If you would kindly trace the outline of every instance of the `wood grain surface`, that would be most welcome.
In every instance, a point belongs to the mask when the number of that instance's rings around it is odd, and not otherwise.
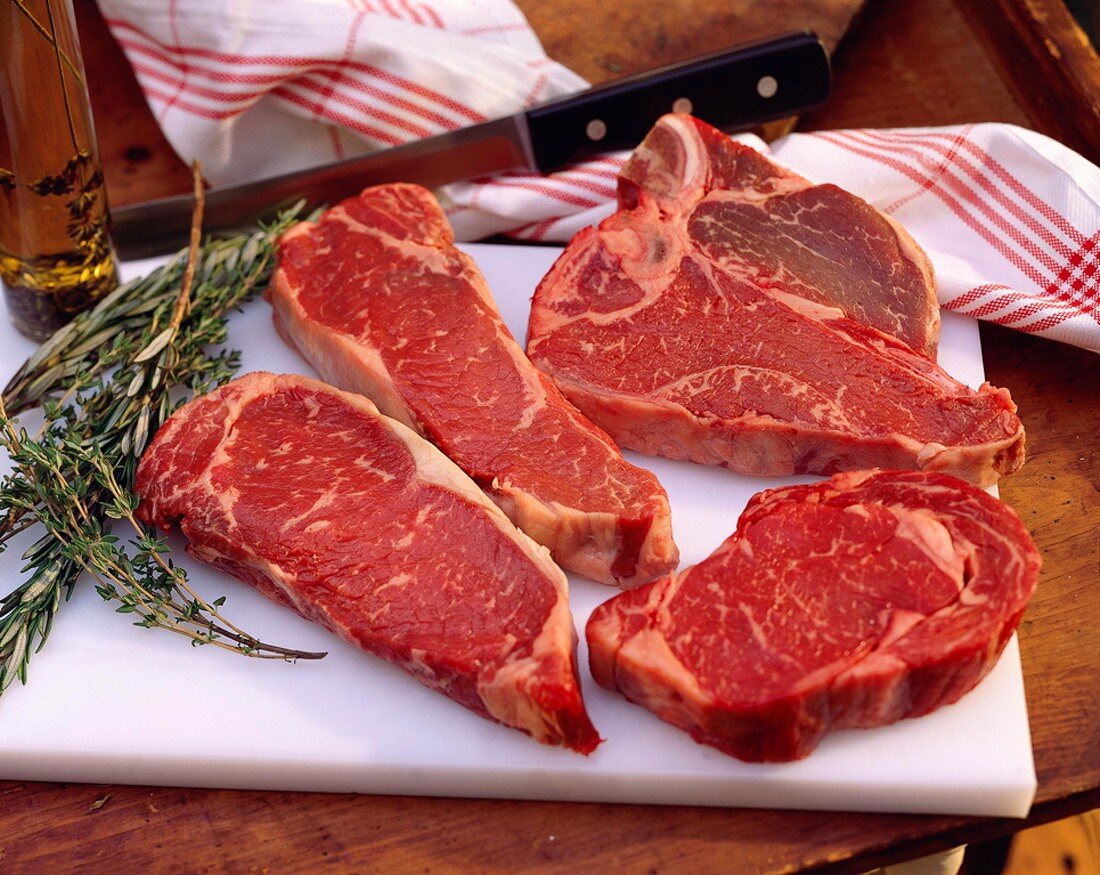
[[[866,0],[771,0],[767,3],[737,1],[716,3],[711,0],[678,0],[674,2],[655,2],[651,0],[624,0],[595,4],[588,0],[517,0],[550,55],[593,83],[678,61],[735,44],[765,38],[787,30],[806,29],[813,30],[830,50],[834,50]]]
[[[1086,34],[1061,0],[959,0],[959,6],[995,62],[1001,75],[1036,126],[1095,162],[1100,161],[1100,59]]]
[[[1028,432],[1030,462],[1002,485],[1002,497],[1022,515],[1046,562],[1039,588],[1019,630],[1039,783],[1037,803],[1027,821],[963,818],[227,791],[0,782],[0,870],[17,872],[63,871],[79,867],[105,871],[299,871],[332,866],[339,871],[731,872],[859,871],[1005,833],[1100,805],[1100,733],[1096,731],[1100,643],[1099,453],[1100,361],[1095,355],[993,326],[981,326],[989,379],[1013,392]],[[994,120],[1043,127],[1001,80],[998,69],[951,0],[872,0],[837,50],[835,96],[827,107],[804,120],[803,127],[893,126]],[[611,0],[595,5],[564,0],[521,1],[552,54],[595,81],[645,61],[671,59],[748,38],[746,19],[709,10],[718,4],[690,3],[698,18],[672,13],[668,0]],[[186,189],[186,176],[163,139],[89,0],[77,0],[112,199],[119,203]],[[789,16],[781,29],[808,24],[792,10],[831,7],[830,3],[774,4]]]

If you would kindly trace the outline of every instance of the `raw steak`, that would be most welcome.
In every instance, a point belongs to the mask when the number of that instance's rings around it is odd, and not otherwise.
[[[939,334],[940,320],[934,272],[925,253],[902,226],[861,199],[832,184],[816,185],[702,122],[687,115],[668,115],[660,120],[623,169],[619,179],[620,204],[627,209],[635,208],[647,196],[668,212],[684,214],[687,236],[706,258],[761,287],[782,291],[838,308],[855,320],[898,338],[917,351],[934,359]]]
[[[869,207],[859,219],[858,201],[835,190],[819,196],[819,207],[788,208],[787,237],[763,230],[740,250],[729,218],[719,219],[722,210],[763,209],[724,202],[725,190],[707,187],[742,174],[761,185],[790,186],[788,177],[750,150],[729,150],[720,172],[710,167],[702,126],[685,116],[664,117],[625,172],[621,210],[600,224],[577,234],[535,292],[527,352],[577,406],[624,447],[674,458],[727,466],[750,476],[823,473],[874,467],[941,469],[985,486],[1022,465],[1024,434],[1008,392],[985,384],[975,393],[899,340],[820,302],[837,296],[840,285],[809,300],[804,285],[773,275],[772,262],[787,259],[786,247],[815,245],[816,229],[833,221],[851,253],[860,252],[853,240],[876,240],[891,227]],[[657,163],[654,152],[670,153],[674,137],[682,153],[653,175],[654,194],[640,185]],[[913,263],[899,256],[891,263],[900,275]],[[680,169],[679,189],[667,167]],[[797,189],[806,198],[819,189]]]
[[[454,464],[411,430],[381,415],[369,400],[303,377],[252,373],[186,405],[163,426],[141,460],[137,477],[141,517],[166,529],[178,522],[193,555],[253,585],[270,598],[323,625],[359,647],[399,665],[420,681],[481,715],[532,735],[537,740],[588,753],[600,742],[582,703],[575,661],[575,635],[564,576],[545,552],[517,529]]]
[[[941,473],[880,471],[843,473],[821,483],[764,491],[750,501],[733,535],[702,563],[607,601],[594,612],[587,627],[591,669],[596,680],[687,731],[697,740],[747,761],[782,761],[806,757],[829,729],[868,728],[927,713],[962,697],[989,672],[1019,621],[1035,585],[1041,561],[1030,538],[1015,513],[983,491]]]
[[[325,213],[317,224],[301,223],[285,234],[280,243],[279,266],[269,293],[278,330],[330,383],[371,397],[382,411],[421,432],[473,478],[523,531],[548,548],[563,567],[602,582],[633,586],[674,568],[678,562],[667,497],[654,475],[627,463],[609,437],[583,417],[528,360],[503,323],[484,280],[473,261],[454,247],[452,231],[432,194],[416,185],[389,185],[370,188]]]

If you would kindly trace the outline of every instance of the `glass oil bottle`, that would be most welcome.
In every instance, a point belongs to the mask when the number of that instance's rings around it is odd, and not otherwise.
[[[20,333],[41,341],[117,285],[116,261],[110,239],[107,201],[71,0],[0,0],[0,276],[10,317]]]

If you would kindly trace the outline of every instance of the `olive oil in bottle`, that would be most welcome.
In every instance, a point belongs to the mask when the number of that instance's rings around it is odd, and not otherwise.
[[[10,317],[21,334],[42,341],[117,285],[116,262],[109,235],[107,201],[71,0],[0,0],[0,276]]]

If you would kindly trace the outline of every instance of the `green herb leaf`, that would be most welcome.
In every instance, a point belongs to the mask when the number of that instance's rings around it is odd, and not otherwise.
[[[166,542],[137,521],[133,480],[143,448],[165,419],[187,399],[181,388],[202,394],[232,378],[240,355],[217,349],[227,336],[226,316],[266,286],[273,268],[275,240],[297,220],[300,204],[253,234],[206,241],[198,251],[188,307],[177,313],[188,254],[181,253],[143,278],[121,286],[46,341],[17,372],[3,391],[0,407],[0,443],[12,458],[12,472],[0,480],[0,549],[17,533],[30,528],[40,535],[24,554],[26,579],[0,600],[0,692],[18,678],[25,680],[30,655],[44,646],[57,611],[71,594],[81,574],[87,571],[102,599],[118,603],[117,612],[135,614],[138,625],[166,629],[190,638],[194,645],[210,643],[254,657],[292,659],[324,656],[265,644],[219,615],[225,597],[208,604],[191,589],[184,571],[172,563]],[[32,439],[12,416],[41,407],[46,422]],[[129,542],[108,530],[111,522],[131,532]]]

